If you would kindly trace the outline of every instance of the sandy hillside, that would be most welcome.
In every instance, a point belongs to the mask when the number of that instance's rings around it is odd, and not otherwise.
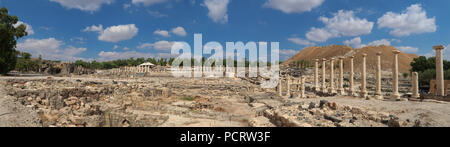
[[[309,61],[313,62],[316,58],[329,58],[337,56],[342,56],[354,49],[349,46],[335,45],[329,45],[331,46],[315,47],[309,47],[305,48],[300,52],[282,64],[288,64],[293,62],[302,60]]]
[[[368,54],[367,59],[367,71],[371,72],[375,71],[377,60],[376,55],[377,51],[382,53],[382,70],[391,71],[393,65],[394,55],[391,50],[396,50],[396,48],[391,46],[370,46],[359,49],[356,50],[349,46],[329,45],[331,46],[317,47],[308,47],[303,50],[282,64],[286,65],[296,61],[304,60],[313,62],[317,58],[327,58],[336,57],[336,59],[341,56],[346,56],[354,55],[355,57],[354,64],[355,68],[355,72],[359,72],[362,67],[362,54]],[[410,64],[414,58],[419,57],[415,54],[407,54],[403,52],[399,54],[399,72],[402,73],[408,72],[411,68]],[[344,61],[345,70],[349,71],[350,67],[349,64],[351,59],[347,58]],[[335,65],[338,66],[337,59]]]
[[[366,60],[367,66],[367,70],[372,72],[376,70],[376,66],[377,60],[376,55],[377,51],[382,53],[381,58],[382,65],[382,70],[387,71],[391,71],[393,66],[394,60],[394,54],[391,52],[397,48],[390,46],[369,46],[360,49],[354,54],[355,58],[354,61],[355,71],[359,73],[362,68],[362,54],[365,54],[364,53],[368,55]],[[417,55],[413,54],[408,54],[401,52],[399,55],[399,72],[402,73],[408,73],[411,68],[410,64]],[[344,63],[345,65],[349,65],[350,61],[350,59],[346,59]],[[350,70],[350,66],[345,66],[345,70]]]

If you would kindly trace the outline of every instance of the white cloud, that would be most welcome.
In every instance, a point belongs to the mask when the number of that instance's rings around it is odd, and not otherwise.
[[[56,60],[68,61],[72,61],[76,60],[83,59],[75,56],[78,55],[83,52],[84,52],[88,49],[84,48],[77,48],[72,46],[68,46],[65,48],[61,48],[64,44],[63,42],[54,38],[50,38],[46,39],[27,39],[23,42],[17,44],[17,50],[18,50],[31,53],[32,55],[36,56],[43,55],[41,56],[45,59]]]
[[[157,30],[152,34],[154,34],[164,37],[170,37],[170,35],[168,31],[164,30]]]
[[[330,38],[337,36],[335,35],[337,34],[333,34],[328,31],[329,30],[317,28],[313,27],[308,33],[307,31],[306,38],[309,40],[319,42],[324,42]]]
[[[161,18],[168,17],[168,15],[167,14],[163,14],[158,11],[148,11],[148,14],[153,17],[157,18]]]
[[[173,28],[171,32],[179,36],[182,36],[183,37],[187,35],[187,33],[183,27],[175,27],[177,28]]]
[[[137,48],[142,49],[153,49],[163,51],[170,51],[172,47],[172,45],[176,42],[162,41],[157,41],[159,42],[151,43],[144,43],[138,46]]]
[[[354,48],[362,48],[366,46],[367,45],[362,44],[362,41],[360,37],[355,37],[357,38],[354,38],[350,40],[345,40],[344,43],[345,45],[349,45],[353,47]]]
[[[410,53],[414,53],[418,52],[419,49],[415,47],[405,46],[398,46],[400,47],[395,47],[398,49],[403,52]]]
[[[113,49],[118,49],[120,47],[118,45],[114,45]]]
[[[215,22],[217,23],[221,23],[223,24],[228,22],[228,19],[227,8],[230,1],[228,0],[205,0],[204,3],[204,4],[209,10],[208,16]]]
[[[420,4],[415,4],[408,7],[405,11],[400,14],[392,12],[388,12],[378,19],[379,28],[387,28],[391,29],[390,34],[398,37],[403,36],[408,36],[412,34],[418,34],[432,32],[436,32],[437,28],[435,23],[436,19],[435,17],[431,18],[427,18],[426,11],[423,10]]]
[[[83,31],[87,32],[89,31],[94,32],[98,32],[99,34],[98,39],[102,41],[111,42],[117,42],[131,39],[132,38],[137,35],[138,31],[138,28],[134,25],[136,24],[130,24],[126,25],[122,25],[112,26],[105,29],[104,30],[102,25],[96,26],[94,25],[90,27],[85,28]]]
[[[262,6],[265,7],[276,9],[288,14],[293,13],[300,13],[310,11],[314,8],[315,8],[321,5],[324,1],[325,0],[269,0]]]
[[[288,40],[296,44],[301,45],[308,46],[312,46],[316,45],[315,43],[311,42],[310,41],[295,37],[291,37],[293,38],[288,38]]]
[[[103,25],[99,24],[101,25],[95,26],[97,25],[94,25],[87,27],[83,30],[81,31],[86,32],[103,32],[104,28],[103,30]]]
[[[355,37],[357,38],[352,38],[354,39],[344,41],[345,46],[346,45],[349,45],[353,47],[354,48],[362,48],[368,46],[377,46],[384,45],[389,46],[391,45],[391,41],[386,39],[383,39],[370,42],[368,45],[364,44],[362,44],[362,39],[359,37]]]
[[[336,13],[334,13],[332,18],[320,17],[319,20],[326,24],[326,28],[317,28],[313,27],[308,33],[307,31],[306,37],[310,40],[320,42],[324,42],[330,38],[342,36],[357,36],[361,35],[370,34],[373,27],[374,23],[369,21],[366,19],[362,19],[354,16],[354,11],[349,11],[340,10]]]
[[[169,0],[132,0],[132,3],[135,5],[144,4],[142,5],[148,6],[161,3],[167,2]]]
[[[92,12],[97,11],[100,9],[103,4],[109,4],[113,3],[114,0],[49,0],[52,2],[56,2],[69,9],[78,9],[84,11],[88,11]]]
[[[26,30],[25,30],[28,34],[29,35],[33,35],[35,33],[31,25],[28,24],[21,21],[19,21],[15,24],[14,25],[15,29],[16,28],[20,25],[22,24],[26,26]]]
[[[369,42],[369,46],[378,46],[383,45],[390,46],[391,45],[391,41],[390,41],[386,39],[380,39],[382,40],[377,40],[370,43]]]
[[[120,59],[139,58],[152,58],[156,57],[161,58],[166,58],[175,57],[178,55],[173,55],[166,53],[159,53],[155,54],[138,52],[134,51],[118,52],[108,52],[102,51],[98,54],[99,58],[99,61],[107,61]]]

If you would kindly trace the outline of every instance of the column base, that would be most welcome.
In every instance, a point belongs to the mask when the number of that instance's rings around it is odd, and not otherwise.
[[[393,99],[397,101],[401,101],[401,97],[400,94],[393,94],[392,96],[392,100]]]
[[[322,88],[322,93],[328,93],[328,89],[324,88]]]
[[[345,90],[343,89],[339,89],[338,92],[339,95],[346,95],[345,92]]]
[[[361,92],[360,97],[363,98],[367,98],[368,96],[367,92]]]
[[[381,95],[377,95],[374,97],[378,100],[383,100],[385,98]]]
[[[420,95],[418,94],[414,95],[413,94],[412,98],[419,99],[420,97]]]
[[[332,94],[336,94],[337,93],[335,89],[331,89],[328,91]]]

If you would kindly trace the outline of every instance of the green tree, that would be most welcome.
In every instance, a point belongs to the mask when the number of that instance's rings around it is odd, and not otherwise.
[[[8,9],[6,7],[2,7],[0,10],[0,65],[0,74],[5,74],[12,70],[16,67],[17,59],[17,57],[15,49],[17,43],[17,39],[21,38],[27,35],[28,35],[26,31],[26,26],[22,24],[16,27],[14,26],[18,21],[18,17],[9,15]]]

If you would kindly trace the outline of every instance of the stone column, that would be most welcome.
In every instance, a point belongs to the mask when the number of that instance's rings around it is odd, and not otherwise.
[[[363,98],[367,98],[367,81],[366,77],[367,79],[366,66],[366,60],[367,54],[363,54],[362,56],[363,56],[362,66],[363,64],[362,71],[362,81],[361,86],[362,88],[361,93],[361,97]]]
[[[351,56],[350,59],[350,71],[349,86],[349,96],[353,96],[354,94],[354,56]]]
[[[339,67],[340,71],[339,72],[339,81],[338,94],[341,95],[345,95],[345,91],[343,85],[344,81],[343,79],[344,69],[343,65],[344,65],[343,61],[344,63],[344,57],[340,57],[339,60],[339,65],[340,63]]]
[[[418,78],[418,74],[417,72],[413,72],[412,75],[412,91],[413,93],[412,98],[416,98],[416,99],[420,98],[419,89]]]
[[[444,50],[444,46],[440,45],[441,46],[434,46],[433,48],[436,52],[436,85],[437,83],[436,95],[443,96],[445,96],[444,76],[443,61],[443,55],[442,51]]]
[[[398,54],[401,52],[397,50],[393,50],[394,56],[394,62],[392,74],[393,74],[393,99],[397,100],[398,101],[402,100],[400,99],[400,95],[398,90],[399,90],[398,86],[399,82],[399,76],[398,65],[399,67],[398,62]]]
[[[319,64],[319,59],[316,59],[315,62],[315,71],[314,80],[315,90],[316,92],[320,91],[319,80],[319,66],[318,68]]]
[[[382,79],[381,73],[382,75],[381,70],[381,57],[382,53],[380,52],[378,52],[377,55],[377,59],[376,76],[376,94],[375,92],[376,99],[382,100],[383,98],[381,84],[381,77]]]
[[[300,81],[301,85],[301,98],[305,98],[306,97],[305,93],[306,87],[305,89],[305,84],[306,78],[302,76],[301,79],[301,83]]]
[[[330,93],[332,94],[336,93],[334,81],[334,75],[335,77],[334,68],[334,62],[335,58],[331,58],[330,65]]]
[[[287,97],[291,97],[291,81],[292,79],[289,75],[287,78],[287,95],[286,93]]]
[[[322,92],[324,93],[328,93],[328,89],[326,87],[326,60],[324,57],[322,60]]]
[[[280,78],[279,80],[278,87],[278,94],[280,97],[283,96],[282,91],[282,80],[284,79]]]

